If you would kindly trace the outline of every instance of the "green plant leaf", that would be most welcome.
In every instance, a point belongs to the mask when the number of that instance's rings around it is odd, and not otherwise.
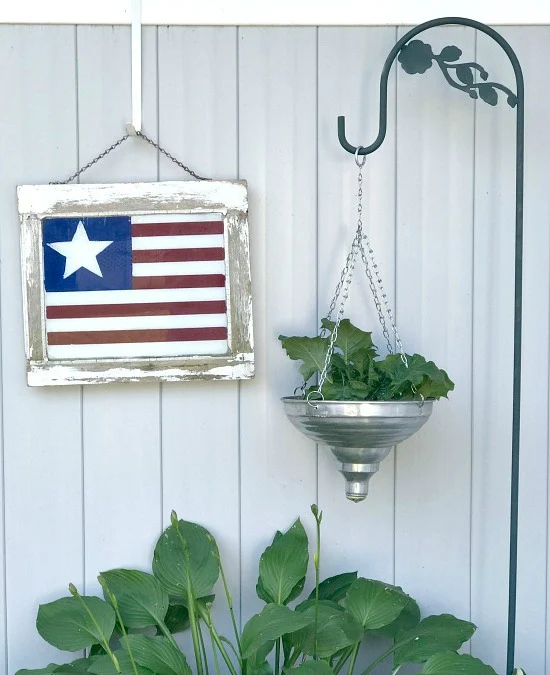
[[[108,654],[100,657],[88,668],[88,672],[92,675],[118,675],[118,672]],[[120,667],[120,675],[135,675],[134,669],[130,658],[126,652],[121,649],[114,651],[114,654]],[[154,675],[153,671],[143,667],[136,663],[138,675]]]
[[[392,623],[399,616],[410,600],[409,596],[397,587],[378,581],[362,578],[358,578],[349,589],[346,595],[345,604],[348,612],[362,625],[365,630],[372,630],[379,629]]]
[[[166,626],[171,633],[174,634],[181,632],[187,629],[189,625],[189,618],[188,609],[182,601],[171,601],[164,620]]]
[[[284,635],[301,629],[311,622],[310,618],[281,605],[275,604],[267,604],[261,613],[253,616],[244,627],[241,638],[242,657],[247,659],[265,644],[276,640]]]
[[[357,572],[352,572],[348,573],[344,573],[327,578],[319,584],[319,600],[330,600],[336,602],[338,602],[344,598],[348,590],[357,578]],[[309,597],[309,599],[315,599],[315,590],[314,588]]]
[[[258,594],[264,601],[280,604],[285,604],[295,597],[297,587],[301,590],[306,575],[309,556],[307,535],[299,519],[283,534],[277,533],[274,538],[272,544],[266,548],[260,559],[259,565]]]
[[[349,362],[353,355],[360,350],[367,350],[371,354],[373,359],[377,354],[376,349],[372,340],[372,333],[363,331],[352,324],[349,319],[342,319],[339,325],[337,337],[335,341],[335,347],[341,349],[344,361]],[[322,327],[332,332],[336,323],[325,318],[321,321]]]
[[[165,637],[150,637],[145,635],[133,634],[121,638],[121,645],[127,652],[129,648],[136,663],[151,670],[157,675],[192,675],[192,672],[183,653],[178,649]]]
[[[81,596],[79,597],[65,597],[44,605],[40,605],[36,623],[39,634],[52,645],[63,651],[78,651],[97,643],[108,642],[113,632],[115,624],[115,613],[111,606],[99,598],[91,596]]]
[[[356,619],[335,602],[329,601],[320,601],[318,609],[317,642],[317,657],[322,658],[331,657],[342,649],[350,646],[360,641],[363,636],[363,629]],[[291,646],[299,652],[310,656],[314,653],[315,623],[315,600],[308,600],[296,609],[303,615],[310,618],[311,622],[302,629],[285,637],[286,650]]]
[[[455,651],[472,636],[476,628],[474,624],[457,618],[449,614],[443,614],[426,617],[414,628],[398,636],[398,640],[401,646],[397,648],[394,654],[395,665],[399,665],[407,662],[422,663],[435,654],[444,651]]]
[[[115,569],[101,573],[101,577],[109,590],[115,597],[122,620],[125,626],[129,628],[143,628],[161,623],[165,618],[169,603],[168,595],[154,576],[137,570]],[[110,603],[108,592],[104,589],[104,597]]]
[[[303,364],[300,367],[300,371],[306,383],[315,373],[322,371],[329,345],[329,339],[317,336],[312,338],[307,336],[301,337],[297,336],[293,337],[287,337],[280,334],[279,339],[289,358],[293,360],[302,360]]]
[[[421,675],[497,675],[495,670],[478,659],[466,654],[458,654],[455,652],[450,651],[439,653],[429,658],[421,672]]]
[[[58,666],[54,671],[57,675],[81,675],[89,672],[89,668],[101,657],[95,656],[88,656],[90,657],[77,659],[70,663]]]
[[[181,520],[178,522],[179,536],[174,525],[169,526],[160,537],[155,548],[153,560],[153,573],[167,593],[187,599],[188,591],[188,580],[191,585],[194,598],[199,598],[209,595],[219,575],[219,555],[215,541],[211,534],[204,528],[194,523]]]
[[[421,619],[420,609],[415,599],[409,598],[409,601],[397,618],[391,623],[374,631],[378,634],[396,639],[400,634],[413,628],[418,625]]]
[[[273,670],[270,664],[265,660],[258,665],[252,666],[248,665],[247,670],[247,675],[272,675]]]
[[[334,675],[334,671],[325,661],[311,660],[312,661],[307,661],[295,668],[292,668],[289,672],[296,673],[300,673],[300,675]]]
[[[21,669],[16,671],[15,675],[50,675],[55,672],[57,668],[61,668],[62,666],[54,663],[50,663],[46,667],[38,669]]]
[[[381,361],[376,363],[376,368],[382,373],[390,378],[391,382],[389,394],[391,398],[397,400],[401,399],[408,400],[415,397],[411,385],[415,386],[420,394],[427,399],[432,398],[436,399],[447,396],[448,392],[455,388],[445,371],[440,369],[431,361],[427,361],[423,356],[416,354],[407,357],[408,365],[404,364],[400,354],[391,354]]]

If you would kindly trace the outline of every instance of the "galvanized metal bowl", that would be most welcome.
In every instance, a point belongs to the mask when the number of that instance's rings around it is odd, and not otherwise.
[[[286,415],[293,425],[306,436],[317,443],[329,445],[333,453],[342,464],[340,471],[346,479],[346,497],[354,502],[362,501],[368,495],[368,483],[373,474],[378,471],[380,462],[389,454],[391,447],[407,439],[422,427],[431,415],[434,401],[396,401],[382,402],[360,401],[307,401],[300,397],[282,397]]]

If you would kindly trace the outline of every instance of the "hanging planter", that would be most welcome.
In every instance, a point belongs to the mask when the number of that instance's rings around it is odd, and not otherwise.
[[[369,479],[378,471],[380,462],[387,457],[392,447],[408,438],[421,428],[431,415],[434,400],[446,395],[455,387],[446,372],[422,356],[405,354],[384,288],[369,238],[363,231],[362,216],[362,169],[366,157],[360,160],[356,151],[356,161],[358,168],[358,222],[355,236],[326,318],[322,322],[320,334],[316,337],[279,337],[290,359],[303,361],[300,371],[304,379],[301,395],[282,398],[287,416],[295,427],[315,442],[328,445],[341,464],[340,470],[346,481],[346,498],[356,502],[364,500],[368,493]],[[389,354],[381,359],[369,333],[358,328],[343,316],[355,265],[359,255],[362,260]],[[394,351],[388,324],[393,333],[398,353]],[[317,375],[318,385],[308,386],[308,382]],[[339,304],[335,320],[330,319]]]

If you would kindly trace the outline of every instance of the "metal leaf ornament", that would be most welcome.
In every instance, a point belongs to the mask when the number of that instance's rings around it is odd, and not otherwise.
[[[413,40],[404,46],[399,54],[398,59],[403,69],[409,74],[421,74],[426,72],[432,65],[433,60],[437,63],[447,81],[451,86],[467,93],[473,99],[480,99],[492,106],[496,106],[499,100],[498,91],[505,93],[507,97],[507,103],[512,107],[517,106],[517,96],[508,87],[496,82],[487,82],[489,76],[487,71],[475,62],[455,63],[462,56],[462,52],[458,47],[451,45],[444,47],[439,54],[434,54],[431,46],[420,40]],[[476,82],[476,77],[480,78],[483,82]]]

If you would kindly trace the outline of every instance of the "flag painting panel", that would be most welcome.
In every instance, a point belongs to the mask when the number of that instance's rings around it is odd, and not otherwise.
[[[243,180],[200,180],[145,183],[24,185],[17,188],[21,236],[24,334],[28,385],[33,386],[149,381],[224,380],[248,379],[254,377],[254,361],[247,182]]]
[[[171,357],[195,355],[222,355],[228,352],[228,326],[226,284],[224,221],[221,213],[159,214],[122,216],[51,218],[43,220],[43,242],[47,353],[49,359],[71,359],[137,357]]]

